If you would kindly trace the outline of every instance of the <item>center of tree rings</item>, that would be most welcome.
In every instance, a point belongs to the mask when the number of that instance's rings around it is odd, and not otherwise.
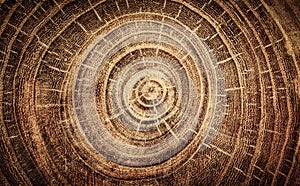
[[[137,170],[146,167],[153,170],[167,166],[170,161],[188,161],[197,151],[204,150],[206,145],[210,143],[217,131],[224,115],[226,99],[224,87],[224,80],[216,64],[216,60],[198,37],[181,25],[170,21],[139,20],[134,22],[122,23],[100,37],[86,53],[86,56],[79,66],[74,85],[73,100],[75,115],[80,129],[85,138],[95,151],[108,162],[107,166],[126,167]]]

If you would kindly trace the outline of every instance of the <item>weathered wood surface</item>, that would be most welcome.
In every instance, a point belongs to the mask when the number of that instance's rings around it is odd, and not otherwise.
[[[215,185],[300,185],[300,140],[299,136],[300,110],[300,21],[300,3],[292,0],[253,1],[241,0],[237,1],[157,0],[146,1],[138,0],[118,0],[112,1],[80,0],[71,1],[55,0],[25,1],[0,1],[0,180],[0,185]]]

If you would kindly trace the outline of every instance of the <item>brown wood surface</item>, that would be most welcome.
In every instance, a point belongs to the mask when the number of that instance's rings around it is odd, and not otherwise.
[[[0,8],[0,185],[300,185],[300,4],[299,0],[100,0],[1,0]]]

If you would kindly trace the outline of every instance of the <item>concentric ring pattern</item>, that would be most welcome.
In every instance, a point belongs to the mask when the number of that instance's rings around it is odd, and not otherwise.
[[[216,60],[212,58],[204,45],[196,36],[186,31],[184,27],[177,25],[172,26],[168,21],[160,22],[150,20],[144,21],[135,20],[135,22],[126,23],[119,26],[100,38],[96,45],[90,50],[79,68],[75,82],[73,101],[78,122],[84,134],[95,149],[108,159],[119,164],[131,166],[147,166],[160,163],[169,159],[180,151],[202,130],[203,142],[209,130],[218,130],[217,125],[223,120],[226,101],[224,80],[216,64]],[[204,148],[203,144],[196,142],[196,146]],[[219,117],[214,117],[217,109]],[[95,91],[97,104],[95,104]]]
[[[239,1],[153,0],[149,1],[135,0],[98,1],[94,0],[45,0],[41,1],[3,1],[0,5],[0,90],[0,121],[1,126],[0,155],[0,185],[197,185],[300,185],[299,120],[300,73],[299,64],[300,10],[296,1]]]

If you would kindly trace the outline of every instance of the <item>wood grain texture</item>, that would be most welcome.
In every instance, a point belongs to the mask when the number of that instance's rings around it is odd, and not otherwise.
[[[20,1],[0,1],[0,185],[300,185],[300,140],[299,136],[300,114],[300,21],[300,5],[295,1],[212,0],[208,1],[186,0],[105,0],[101,1],[95,0],[26,0]]]

